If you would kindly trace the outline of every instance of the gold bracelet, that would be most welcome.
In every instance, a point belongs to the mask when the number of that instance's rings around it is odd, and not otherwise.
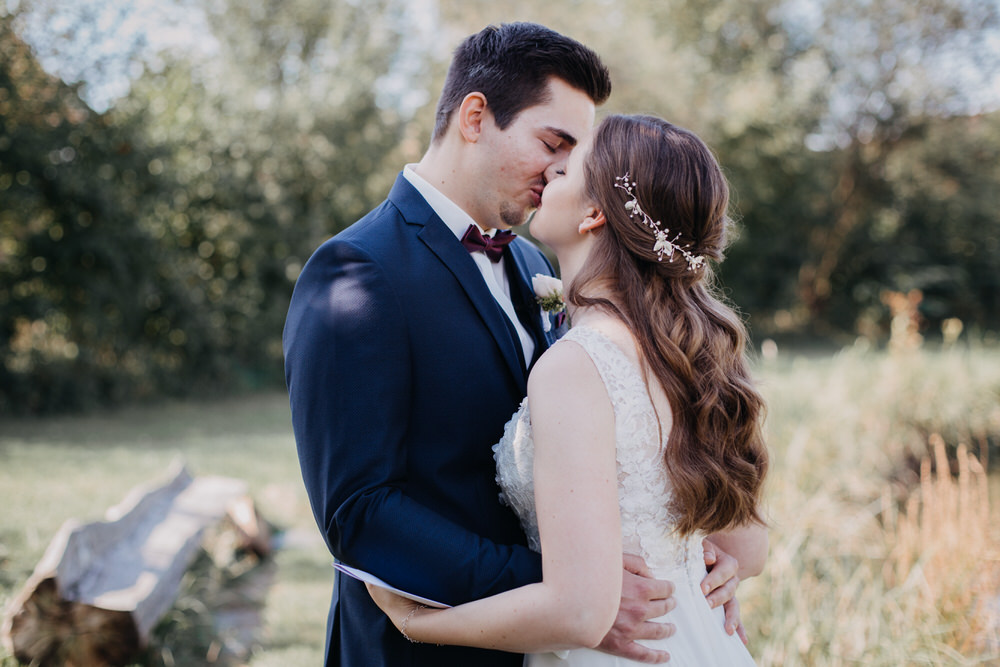
[[[409,612],[402,622],[399,630],[406,640],[412,643],[421,643],[407,635],[407,625],[411,618],[419,609],[426,608],[425,605],[418,605]]]

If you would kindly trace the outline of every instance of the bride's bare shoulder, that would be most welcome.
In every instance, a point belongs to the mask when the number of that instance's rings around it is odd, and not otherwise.
[[[551,434],[553,429],[562,433],[574,433],[577,438],[581,437],[581,429],[591,434],[607,434],[613,423],[613,414],[611,400],[600,374],[587,351],[579,344],[570,339],[558,343],[545,352],[532,369],[528,382],[528,396],[537,448],[543,432]],[[606,442],[614,443],[613,437],[607,437]]]
[[[593,369],[593,363],[583,346],[571,340],[562,340],[545,351],[532,368],[528,379],[528,383],[548,380],[554,377],[564,379],[582,366],[589,366]],[[595,367],[594,372],[598,371]]]
[[[578,382],[600,381],[600,376],[587,351],[580,345],[570,340],[564,340],[554,345],[543,354],[532,368],[528,382],[529,395],[533,390],[545,390],[557,388],[564,391]]]

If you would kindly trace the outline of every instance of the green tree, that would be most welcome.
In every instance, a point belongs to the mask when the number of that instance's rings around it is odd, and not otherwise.
[[[11,29],[11,17],[4,17],[2,46],[14,55],[2,61],[3,126],[0,130],[0,223],[5,233],[0,256],[4,376],[0,402],[6,408],[39,411],[136,396],[279,383],[281,376],[281,332],[290,292],[301,266],[318,243],[352,222],[384,196],[401,161],[414,152],[401,106],[381,80],[396,73],[411,47],[403,37],[406,12],[403,2],[337,3],[302,0],[291,2],[211,4],[207,22],[219,47],[210,60],[170,52],[148,57],[128,96],[102,115],[82,103],[76,90],[45,73]]]
[[[255,4],[217,2],[209,14],[209,24],[219,44],[219,57],[198,63],[176,62],[140,78],[120,112],[146,116],[146,135],[152,143],[169,147],[170,155],[156,165],[177,184],[166,200],[158,202],[144,221],[175,246],[184,260],[162,267],[199,302],[172,315],[187,318],[182,330],[189,340],[207,341],[198,364],[224,374],[236,369],[266,378],[281,377],[280,336],[291,288],[303,263],[319,243],[357,219],[387,193],[406,138],[404,117],[381,97],[377,81],[391,73],[402,48],[403,4],[390,1],[362,4],[275,0]]]
[[[950,117],[977,113],[985,100],[977,96],[1000,68],[1000,53],[987,45],[1000,28],[1000,6],[985,0],[861,3],[837,0],[807,4],[761,0],[716,3],[706,12],[702,3],[680,1],[661,13],[659,27],[704,56],[710,83],[705,85],[703,130],[730,172],[743,224],[742,233],[722,271],[738,303],[747,304],[765,330],[788,329],[826,334],[853,330],[879,310],[881,289],[903,289],[916,282],[933,289],[933,276],[974,275],[964,270],[965,255],[941,253],[933,235],[917,233],[883,234],[886,219],[900,227],[957,229],[953,220],[925,218],[933,209],[914,207],[921,197],[906,179],[911,175],[935,170],[935,154],[914,148],[925,137],[964,131]],[[921,280],[910,279],[912,271],[897,271],[886,258],[900,256],[935,258]],[[995,282],[976,271],[976,283],[962,286],[979,295],[995,289]],[[986,193],[973,184],[953,190],[954,198],[972,201]],[[986,312],[966,307],[955,311],[938,301],[934,318]],[[922,160],[916,172],[889,168],[907,159]],[[979,235],[997,236],[996,218],[979,227]],[[997,136],[980,131],[979,138],[994,143]],[[996,326],[994,318],[976,319],[981,324]],[[966,164],[977,164],[975,153],[967,153]]]
[[[135,124],[114,124],[90,110],[73,89],[42,71],[27,46],[12,33],[10,16],[0,19],[0,207],[0,410],[42,410],[70,405],[95,397],[120,398],[130,391],[149,389],[142,377],[152,375],[143,333],[144,313],[122,296],[124,286],[141,294],[151,280],[144,270],[157,251],[154,240],[135,225],[139,202],[156,190],[156,184],[146,177],[144,148],[138,140]]]

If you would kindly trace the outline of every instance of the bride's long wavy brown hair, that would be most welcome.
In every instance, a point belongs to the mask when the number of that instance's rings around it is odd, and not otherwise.
[[[608,220],[595,234],[595,245],[584,267],[567,289],[567,297],[573,305],[603,307],[621,319],[634,334],[647,369],[665,390],[674,416],[665,455],[673,492],[673,511],[679,534],[716,531],[763,520],[758,510],[768,459],[762,428],[764,403],[751,378],[746,354],[747,332],[739,316],[717,296],[710,262],[693,271],[680,253],[658,262],[652,231],[637,218],[631,218],[624,205],[631,197],[615,187],[616,177],[629,174],[641,209],[669,230],[670,239],[680,233],[677,243],[715,263],[722,260],[730,220],[728,184],[713,154],[695,134],[654,116],[608,116],[596,130],[591,152],[584,165],[588,193]]]

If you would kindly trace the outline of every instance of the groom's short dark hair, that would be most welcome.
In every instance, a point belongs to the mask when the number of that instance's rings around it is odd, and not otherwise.
[[[466,38],[455,51],[437,107],[433,141],[443,136],[448,127],[452,113],[469,93],[482,92],[498,127],[504,130],[523,109],[544,102],[549,78],[556,77],[586,94],[598,105],[607,99],[611,91],[610,77],[607,69],[596,53],[579,42],[538,24],[523,22],[517,22],[490,26]]]

